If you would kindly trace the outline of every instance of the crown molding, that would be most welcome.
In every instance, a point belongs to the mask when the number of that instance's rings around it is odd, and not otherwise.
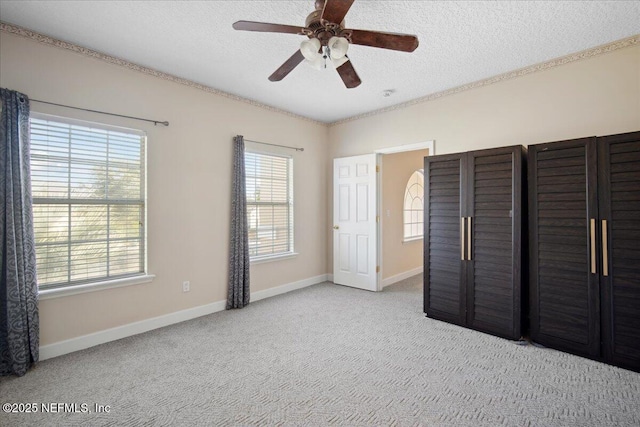
[[[548,70],[552,68],[583,60],[640,44],[640,35],[635,35],[630,37],[599,46],[523,68],[467,84],[431,94],[402,103],[350,117],[344,119],[329,123],[329,126],[337,125],[405,108],[462,92],[498,83],[513,79],[534,73]]]
[[[278,113],[324,126],[328,126],[328,123],[319,121],[262,103],[246,98],[235,95],[186,79],[133,63],[123,59],[112,56],[87,48],[47,36],[28,29],[11,24],[0,22],[0,31],[9,33],[35,41],[42,44],[68,50],[89,57],[164,80],[176,83],[233,100],[245,103],[259,108]]]

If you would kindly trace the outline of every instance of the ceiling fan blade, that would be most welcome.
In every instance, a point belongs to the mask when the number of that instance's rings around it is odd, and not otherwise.
[[[271,81],[280,81],[290,73],[298,64],[304,60],[304,57],[299,49],[294,54],[279,67],[268,79]]]
[[[324,6],[321,19],[337,24],[341,24],[345,16],[349,10],[354,1],[355,0],[326,0]]]
[[[392,33],[388,33],[364,30],[345,30],[351,32],[351,42],[354,44],[373,47],[388,49],[407,52],[412,52],[417,48],[419,43],[417,38],[415,35]]]
[[[298,34],[303,35],[303,27],[269,23],[258,22],[248,21],[238,21],[233,24],[233,28],[237,30],[249,31],[283,33]]]
[[[337,71],[344,83],[347,88],[354,88],[360,85],[361,81],[352,64],[350,59],[340,66],[336,68]]]

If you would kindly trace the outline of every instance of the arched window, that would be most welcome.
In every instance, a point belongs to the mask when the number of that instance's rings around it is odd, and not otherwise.
[[[404,201],[404,240],[418,239],[423,237],[424,209],[424,172],[422,168],[414,172],[409,179],[406,187]]]

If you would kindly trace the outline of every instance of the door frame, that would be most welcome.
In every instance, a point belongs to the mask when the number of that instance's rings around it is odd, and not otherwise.
[[[377,175],[376,192],[377,196],[377,207],[378,215],[382,217],[382,187],[383,163],[381,160],[382,155],[429,149],[429,156],[435,155],[435,140],[427,140],[422,142],[407,144],[384,148],[374,150],[374,153],[377,154],[377,163],[379,166],[379,172]],[[377,242],[378,264],[380,267],[380,271],[378,274],[377,287],[377,291],[382,291],[383,287],[383,254],[382,250],[383,246],[382,227],[382,221],[378,221],[377,226]]]

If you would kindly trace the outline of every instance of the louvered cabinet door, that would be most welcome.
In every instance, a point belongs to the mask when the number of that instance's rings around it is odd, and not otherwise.
[[[522,225],[521,221],[522,167],[522,147],[507,147],[505,148],[470,152],[467,169],[470,178],[469,182],[467,204],[468,225],[467,231],[472,237],[467,243],[472,249],[467,254],[468,277],[467,282],[467,322],[470,327],[497,335],[512,339],[519,339],[521,335],[520,327],[521,323],[520,311]]]
[[[640,132],[598,138],[600,224],[597,225],[601,236],[599,256],[599,265],[602,302],[602,338],[606,361],[631,369],[640,370]]]
[[[547,346],[590,357],[599,357],[599,291],[598,276],[595,272],[592,241],[596,240],[597,230],[592,230],[592,220],[597,223],[597,159],[595,137],[576,140],[529,146],[529,184],[530,280],[530,302],[531,336],[533,340]]]
[[[425,197],[424,264],[424,311],[431,317],[463,325],[465,321],[464,304],[465,293],[462,261],[461,256],[461,219],[462,215],[461,192],[465,158],[465,154],[425,157]]]

